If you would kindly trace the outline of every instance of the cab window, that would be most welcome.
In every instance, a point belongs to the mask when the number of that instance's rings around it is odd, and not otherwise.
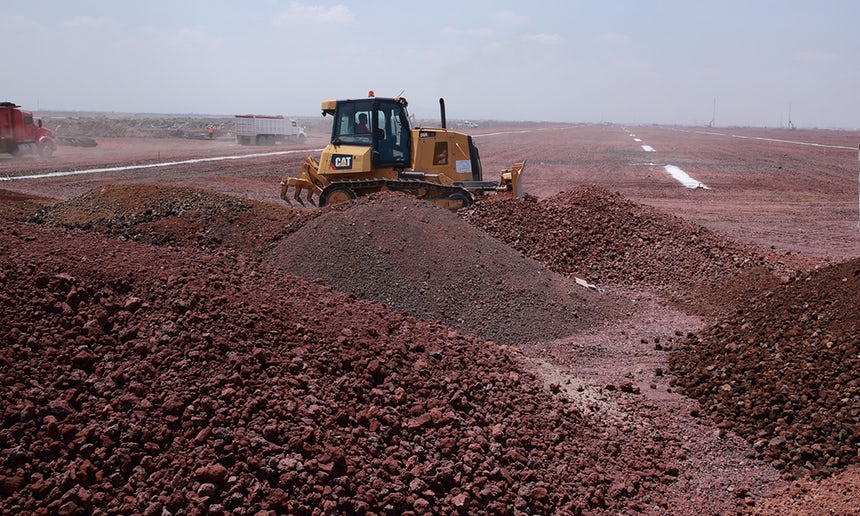
[[[333,130],[333,137],[332,142],[338,144],[367,145],[371,145],[372,141],[372,103],[369,99],[368,101],[360,101],[343,105],[339,105]]]
[[[387,102],[380,105],[377,114],[376,148],[378,152],[374,155],[379,165],[402,166],[410,164],[409,147],[410,134],[407,116],[403,106],[395,102]]]

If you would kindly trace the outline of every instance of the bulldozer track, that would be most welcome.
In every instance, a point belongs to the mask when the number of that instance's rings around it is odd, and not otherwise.
[[[463,203],[463,207],[468,206],[474,203],[474,198],[468,190],[459,186],[450,186],[417,179],[370,179],[368,180],[344,180],[333,182],[326,186],[320,194],[319,207],[326,206],[329,195],[335,190],[348,189],[359,197],[382,191],[398,191],[415,195],[423,200],[458,200]],[[425,194],[420,194],[420,190],[424,190]]]

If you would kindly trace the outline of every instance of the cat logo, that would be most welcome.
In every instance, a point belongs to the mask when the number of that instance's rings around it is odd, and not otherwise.
[[[332,170],[347,170],[352,169],[352,164],[353,156],[349,155],[336,154],[331,156],[330,166]]]

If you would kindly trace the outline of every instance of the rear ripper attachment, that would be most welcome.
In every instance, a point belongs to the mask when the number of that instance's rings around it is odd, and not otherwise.
[[[332,115],[334,119],[331,140],[322,153],[319,161],[311,157],[306,158],[296,177],[284,177],[281,182],[281,198],[291,204],[289,188],[294,188],[293,199],[302,204],[306,201],[321,207],[384,191],[400,191],[454,210],[473,204],[476,196],[489,192],[510,191],[522,198],[520,180],[525,162],[517,163],[510,169],[503,170],[498,181],[483,181],[478,151],[471,136],[446,129],[444,100],[440,99],[442,128],[413,128],[406,107],[406,98],[376,98],[371,91],[367,99],[327,101],[322,102],[322,116]]]

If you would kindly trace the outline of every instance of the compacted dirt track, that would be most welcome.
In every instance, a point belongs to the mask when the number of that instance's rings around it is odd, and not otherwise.
[[[857,132],[485,124],[474,131],[487,174],[525,158],[527,200],[493,196],[455,214],[395,193],[322,209],[289,207],[277,198],[278,181],[326,138],[313,134],[307,147],[241,148],[230,141],[150,138],[99,139],[98,148],[61,148],[52,160],[0,158],[0,302],[2,306],[0,508],[6,514],[438,513],[851,514],[860,504],[856,472],[860,434],[858,299]],[[678,166],[708,188],[686,189],[668,174],[665,165]],[[256,153],[243,159],[210,159]]]

